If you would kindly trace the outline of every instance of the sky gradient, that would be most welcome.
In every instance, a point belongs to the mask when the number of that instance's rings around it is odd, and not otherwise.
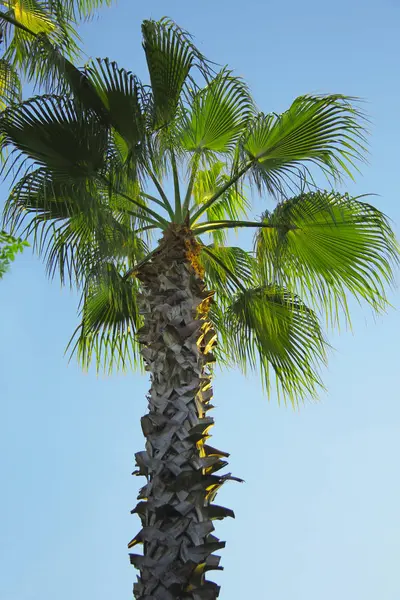
[[[400,446],[399,337],[400,331],[399,292],[390,294],[394,309],[375,320],[367,308],[353,307],[354,332],[329,335],[334,348],[324,379],[328,389],[318,404],[308,402],[296,412],[265,398],[256,375],[245,378],[238,372],[216,373],[213,445],[231,453],[230,470],[247,481],[243,484],[227,484],[218,497],[218,503],[235,509],[237,519],[218,524],[216,534],[228,542],[222,558],[225,571],[215,577],[222,585],[221,600],[268,599],[283,600],[399,600],[400,511],[400,483],[398,461]],[[127,543],[139,529],[139,520],[131,515],[140,481],[130,476],[134,466],[134,453],[144,447],[139,420],[146,410],[147,377],[135,374],[106,377],[82,373],[74,360],[69,365],[63,351],[77,323],[77,295],[46,279],[43,266],[27,249],[0,284],[0,374],[1,378],[0,459],[0,600],[129,600],[135,574],[129,563]],[[148,81],[140,37],[141,19],[168,15],[192,33],[201,49],[211,60],[228,65],[247,80],[260,108],[266,112],[283,112],[296,96],[306,93],[340,93],[362,97],[371,120],[370,158],[356,184],[347,186],[351,194],[378,193],[372,202],[391,217],[399,234],[400,212],[398,174],[400,80],[398,71],[400,4],[395,0],[323,3],[319,1],[273,3],[204,0],[200,2],[120,0],[113,8],[101,10],[99,18],[80,28],[87,56],[108,56]],[[3,200],[8,189],[2,185]]]

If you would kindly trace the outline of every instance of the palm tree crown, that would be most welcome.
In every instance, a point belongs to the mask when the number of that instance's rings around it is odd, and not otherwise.
[[[259,113],[245,83],[225,67],[217,73],[195,46],[188,34],[169,20],[143,22],[143,44],[150,75],[151,86],[106,59],[93,61],[81,72],[60,55],[71,94],[67,96],[41,96],[13,106],[2,114],[3,149],[12,149],[6,165],[19,171],[7,204],[5,216],[14,229],[27,222],[27,232],[35,232],[37,249],[46,258],[49,272],[84,287],[82,318],[75,347],[86,367],[94,354],[106,369],[138,360],[136,332],[140,324],[135,297],[141,284],[132,275],[152,257],[151,244],[157,231],[184,230],[198,241],[206,282],[216,293],[212,313],[220,338],[218,360],[243,367],[260,364],[269,389],[271,366],[281,391],[293,400],[314,392],[320,382],[315,365],[325,357],[325,344],[316,312],[324,311],[334,323],[342,311],[346,312],[348,293],[371,304],[376,311],[386,308],[384,285],[392,280],[391,262],[396,259],[396,244],[386,217],[360,198],[316,188],[309,166],[317,166],[335,182],[345,173],[351,175],[355,162],[364,156],[363,117],[352,100],[341,95],[297,98],[282,115]],[[245,184],[253,184],[262,195],[271,194],[278,200],[277,208],[258,219],[249,219],[251,204]],[[227,230],[251,227],[256,232],[254,252],[226,245]],[[167,196],[166,178],[173,180],[173,198]]]
[[[145,542],[145,559],[131,558],[142,572],[142,582],[135,592],[138,598],[181,598],[182,590],[190,590],[194,599],[214,599],[218,593],[202,579],[204,572],[219,565],[206,557],[221,545],[205,526],[206,517],[190,517],[191,539],[197,551],[187,549],[188,540],[181,543],[179,569],[159,571],[161,547],[172,528],[179,540],[187,513],[172,525],[159,507],[171,506],[176,492],[180,499],[173,507],[174,519],[185,502],[222,518],[229,511],[208,505],[225,478],[215,479],[214,471],[224,466],[223,454],[202,444],[213,421],[204,416],[211,393],[204,366],[214,359],[226,366],[260,369],[267,392],[274,383],[280,396],[295,403],[307,396],[315,396],[322,384],[318,367],[325,362],[327,346],[319,319],[336,326],[342,316],[349,319],[347,300],[350,294],[381,312],[387,305],[385,289],[393,280],[392,266],[398,259],[398,248],[387,218],[361,197],[353,197],[329,188],[345,175],[352,177],[356,164],[365,157],[365,121],[356,100],[340,95],[298,97],[283,114],[260,113],[244,81],[227,68],[218,69],[199,52],[189,34],[167,19],[142,23],[143,45],[151,84],[146,84],[107,58],[92,61],[79,71],[45,31],[36,42],[62,76],[64,94],[39,96],[10,106],[0,117],[1,150],[7,155],[3,173],[14,173],[14,183],[5,208],[5,222],[14,230],[33,236],[35,248],[45,259],[49,274],[82,289],[81,322],[69,345],[87,368],[94,357],[99,368],[138,366],[143,359],[154,383],[149,415],[142,424],[146,437],[153,440],[145,453],[136,455],[140,474],[147,474],[149,483],[136,510],[146,526],[130,545]],[[197,418],[191,408],[175,442],[159,436],[162,428],[171,432],[185,411],[181,408],[196,385]],[[174,409],[163,403],[168,379],[159,383],[162,370],[181,375]],[[200,499],[192,477],[183,503],[179,472],[200,468],[205,492]],[[257,217],[247,189],[253,187],[262,198],[269,195],[277,200],[276,208]],[[255,244],[251,250],[229,245],[229,230],[252,229]],[[192,335],[197,335],[198,358],[183,358]],[[318,169],[328,178],[327,191],[316,185]],[[190,368],[195,383],[191,386],[178,369]],[[190,466],[183,467],[178,458],[190,452]],[[175,305],[177,301],[193,305],[192,313]],[[161,469],[168,468],[168,474],[157,479]],[[169,362],[168,352],[175,353],[175,362]],[[179,272],[180,261],[188,266]]]

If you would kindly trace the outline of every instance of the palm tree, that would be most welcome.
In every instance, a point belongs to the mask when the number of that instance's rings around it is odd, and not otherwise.
[[[143,528],[129,543],[130,550],[143,544],[143,553],[131,552],[131,563],[141,572],[133,592],[138,600],[214,600],[220,587],[206,579],[207,571],[220,569],[220,557],[213,554],[225,546],[214,534],[214,521],[234,514],[213,502],[220,487],[234,476],[220,473],[225,467],[227,454],[210,446],[213,364],[259,369],[268,393],[274,383],[281,398],[297,403],[307,396],[315,396],[322,384],[318,368],[327,356],[320,318],[335,326],[343,316],[348,319],[347,296],[366,301],[377,312],[386,308],[385,287],[392,282],[392,266],[398,259],[398,249],[387,218],[362,198],[331,190],[329,182],[338,182],[343,174],[351,176],[357,161],[364,158],[364,119],[355,99],[339,95],[298,97],[282,115],[259,112],[244,81],[226,68],[219,70],[201,54],[188,34],[168,19],[142,22],[143,44],[151,85],[106,59],[93,61],[80,71],[58,53],[58,62],[70,93],[35,97],[1,113],[0,130],[9,157],[5,169],[15,171],[14,182],[5,209],[5,221],[12,229],[32,236],[35,249],[45,259],[49,274],[82,289],[81,321],[69,345],[86,369],[94,358],[99,369],[144,366],[151,376],[147,413],[141,422],[146,442],[145,451],[136,453],[137,474],[146,479],[133,512],[139,515]],[[231,245],[229,232],[248,228],[255,233],[253,250]],[[247,191],[253,187],[264,204],[267,195],[277,199],[276,209],[254,216],[255,208]],[[327,177],[328,191],[316,184],[320,172]]]

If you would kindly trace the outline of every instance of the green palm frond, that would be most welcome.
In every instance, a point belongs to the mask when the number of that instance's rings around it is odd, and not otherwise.
[[[4,0],[3,5],[7,10],[1,14],[3,18],[8,17],[15,21],[13,33],[14,39],[20,37],[21,40],[27,40],[32,39],[32,35],[45,34],[45,35],[56,36],[60,34],[59,30],[59,26],[51,12],[47,3],[36,0]],[[6,27],[6,39],[11,28]],[[55,42],[60,40],[54,37]],[[9,25],[13,24],[9,20]],[[22,27],[18,27],[19,23]]]
[[[135,279],[122,277],[117,267],[112,264],[106,264],[90,276],[83,296],[81,314],[82,321],[71,340],[67,349],[71,351],[71,355],[75,353],[84,368],[88,369],[94,359],[98,370],[104,369],[108,373],[114,368],[119,369],[125,369],[129,366],[136,366],[139,362],[139,349],[136,335],[141,323],[137,305],[137,285]]]
[[[242,142],[242,160],[251,162],[253,179],[260,189],[265,185],[270,192],[274,193],[282,191],[284,181],[301,175],[303,165],[310,162],[321,168],[329,176],[340,181],[342,172],[352,176],[351,170],[355,165],[356,161],[363,160],[365,152],[364,143],[364,129],[361,123],[362,113],[352,103],[353,99],[338,95],[316,97],[303,96],[296,99],[287,111],[280,115],[272,114],[265,115],[261,113],[254,120]]]
[[[51,224],[44,223],[42,234],[39,242],[43,248],[39,248],[46,262],[48,274],[53,277],[58,273],[62,284],[69,283],[79,286],[83,285],[90,271],[102,264],[107,260],[117,262],[124,266],[125,271],[138,261],[144,258],[148,251],[146,244],[142,239],[127,230],[108,213],[104,213],[101,220],[94,222],[80,215],[71,218],[56,228]],[[47,228],[53,228],[47,246],[45,246]]]
[[[2,32],[5,45],[5,57],[16,70],[30,81],[33,81],[36,87],[43,87],[47,93],[63,93],[64,74],[60,69],[60,62],[55,54],[61,54],[70,59],[76,59],[80,53],[78,42],[79,38],[75,29],[78,18],[88,18],[94,14],[94,10],[103,5],[110,5],[113,0],[3,0],[2,4],[4,8],[0,13],[0,28]],[[54,52],[49,51],[52,47]]]
[[[0,13],[0,22],[4,30],[6,45],[5,57],[10,61],[13,66],[18,68],[30,79],[34,79],[36,84],[40,84],[46,80],[47,65],[43,64],[37,51],[37,41],[44,37],[52,44],[56,46],[71,58],[78,56],[77,36],[71,19],[64,18],[60,12],[56,13],[51,10],[48,3],[37,0],[8,0],[7,5],[8,10]]]
[[[228,360],[237,364],[244,372],[249,367],[253,369],[260,367],[266,389],[269,395],[272,383],[271,368],[275,373],[275,378],[278,397],[289,398],[294,405],[306,395],[315,397],[322,384],[318,371],[320,365],[325,363],[326,357],[325,344],[318,319],[314,313],[303,304],[301,300],[285,290],[276,286],[265,286],[240,291],[234,298],[231,305],[219,318],[219,333]]]
[[[158,129],[169,124],[175,117],[182,91],[187,83],[190,71],[194,67],[205,68],[205,59],[194,45],[190,35],[169,19],[165,18],[159,21],[145,20],[142,25],[143,44],[150,77],[153,100],[152,120],[154,128]]]
[[[138,78],[131,73],[119,68],[115,62],[111,62],[107,59],[98,59],[86,66],[86,72],[88,76],[87,85],[97,95],[91,102],[92,107],[97,98],[101,100],[101,104],[99,117],[108,125],[112,126],[112,140],[118,154],[117,166],[114,172],[133,180],[142,179],[146,169],[150,162],[147,133],[146,129],[148,117],[149,94]]]
[[[235,149],[239,137],[243,132],[250,116],[254,111],[253,103],[248,89],[243,80],[232,75],[230,71],[223,69],[205,87],[196,92],[191,100],[191,107],[183,122],[181,133],[181,144],[186,150],[197,153],[203,153],[212,152],[217,154],[231,152]]]
[[[331,192],[315,192],[301,195],[282,203],[263,220],[275,227],[259,229],[256,241],[257,257],[267,282],[274,282],[294,290],[316,307],[322,308],[331,322],[336,323],[342,311],[348,319],[347,294],[353,294],[359,301],[365,300],[378,312],[387,306],[385,287],[393,282],[393,266],[398,260],[398,246],[387,219],[380,211],[359,199]]]
[[[61,95],[67,95],[72,98],[87,111],[93,111],[97,116],[106,126],[110,126],[110,117],[102,98],[95,86],[88,76],[87,68],[78,69],[65,55],[58,47],[52,44],[46,36],[36,37],[34,50],[36,54],[38,61],[46,66],[43,70],[44,83],[51,79],[50,89],[54,94]],[[41,83],[40,77],[32,71],[31,78],[35,77],[39,84]]]
[[[93,15],[94,11],[103,6],[111,6],[113,0],[47,0],[50,8],[57,16],[59,15],[64,19],[90,18]]]
[[[61,220],[84,213],[89,214],[97,209],[97,204],[95,200],[95,188],[90,188],[85,180],[69,181],[62,177],[59,181],[53,177],[50,171],[42,167],[37,169],[28,171],[17,183],[13,188],[9,197],[6,202],[4,212],[4,218],[13,231],[21,230],[26,220],[29,220],[30,216],[40,214],[42,220]]]
[[[107,260],[125,261],[127,268],[143,258],[149,252],[146,243],[134,233],[135,227],[142,225],[141,219],[131,218],[129,209],[121,198],[115,195],[109,196],[107,189],[86,181],[67,181],[54,179],[49,172],[42,168],[29,173],[15,185],[5,207],[5,219],[12,231],[20,231],[26,237],[32,235],[34,247],[46,263],[48,272],[52,277],[58,271],[61,282],[80,285],[84,282],[86,275],[97,265]]]
[[[78,179],[91,178],[99,174],[105,168],[108,143],[108,132],[100,122],[91,115],[82,110],[78,111],[72,101],[64,97],[47,96],[35,98],[9,108],[0,115],[0,132],[3,136],[2,144],[3,149],[10,147],[15,160],[30,158],[37,166],[42,166],[55,174]]]
[[[0,111],[4,111],[10,103],[19,102],[21,99],[21,86],[18,75],[7,60],[3,59],[0,59]]]
[[[108,112],[110,123],[122,137],[128,145],[128,152],[138,152],[143,143],[145,130],[145,116],[142,108],[146,101],[146,93],[140,81],[131,73],[119,68],[115,62],[111,62],[107,59],[100,59],[87,65],[87,72],[96,90]]]
[[[248,252],[239,247],[233,247],[216,245],[212,244],[207,246],[202,246],[200,257],[200,261],[205,273],[205,277],[208,287],[216,292],[217,303],[225,307],[231,303],[232,296],[239,291],[255,284],[258,277],[257,271],[258,267],[257,263],[254,257]]]

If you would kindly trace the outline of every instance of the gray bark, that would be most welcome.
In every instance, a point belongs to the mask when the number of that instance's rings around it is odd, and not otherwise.
[[[142,529],[130,543],[129,548],[143,543],[143,554],[130,554],[131,563],[141,572],[133,591],[136,600],[215,600],[219,594],[219,586],[205,578],[206,571],[220,570],[220,557],[213,553],[226,545],[213,535],[213,520],[235,515],[231,510],[211,504],[218,490],[230,476],[216,474],[227,464],[224,458],[228,456],[206,444],[214,420],[207,414],[211,407],[212,392],[210,366],[213,361],[212,349],[216,342],[216,336],[208,317],[208,308],[213,294],[206,290],[195,258],[195,244],[172,232],[161,246],[160,254],[142,269],[139,275],[144,289],[140,297],[140,308],[145,323],[139,334],[142,355],[151,378],[151,386],[148,398],[148,412],[142,419],[142,428],[146,441],[146,450],[136,454],[137,474],[145,476],[147,480],[138,497],[139,502],[132,512],[138,514],[142,522]]]

